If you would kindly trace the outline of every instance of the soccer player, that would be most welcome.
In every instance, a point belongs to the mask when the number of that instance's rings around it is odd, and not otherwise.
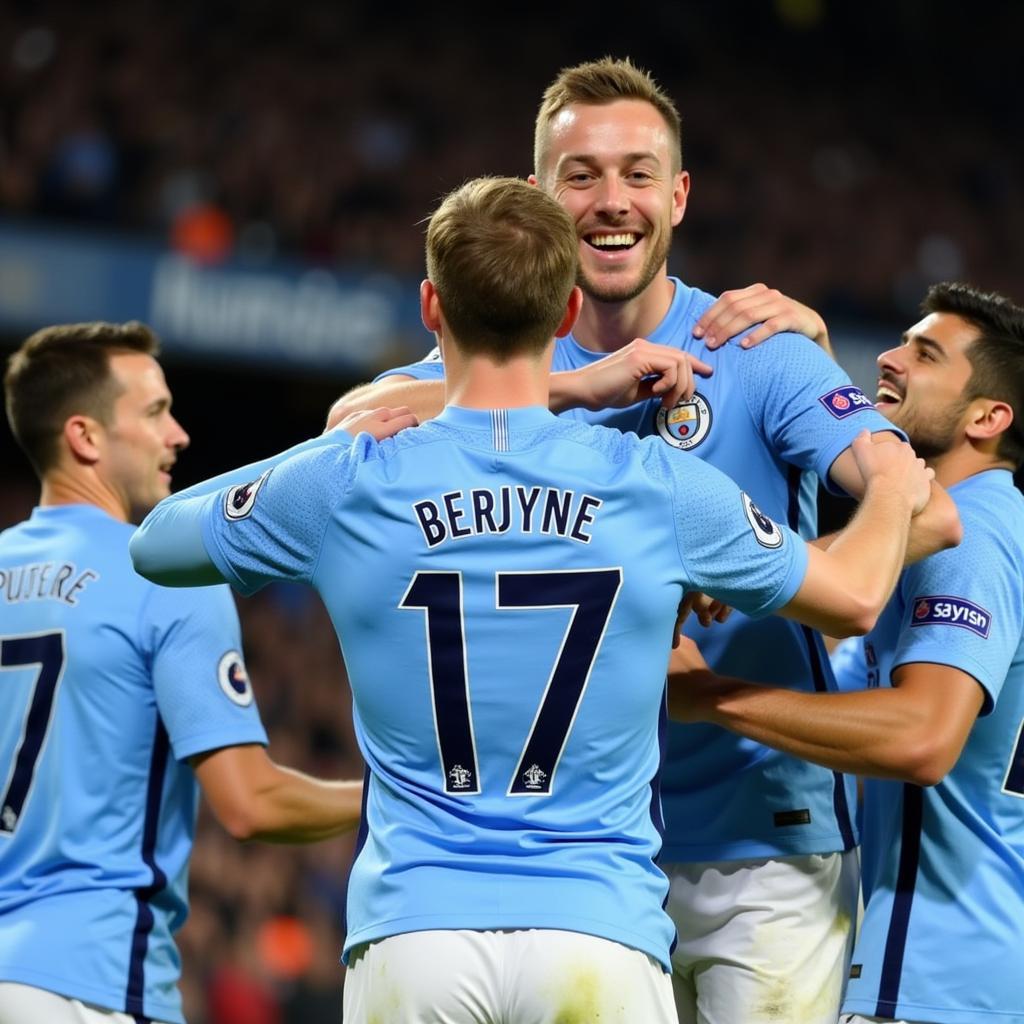
[[[673,926],[663,908],[668,882],[653,862],[660,846],[657,784],[667,639],[683,592],[699,589],[757,616],[775,611],[847,633],[864,627],[901,566],[911,512],[929,501],[928,477],[906,444],[873,445],[865,432],[854,444],[869,495],[847,533],[826,552],[807,547],[787,526],[774,523],[721,472],[656,440],[555,417],[547,408],[553,337],[571,330],[583,298],[574,285],[578,242],[571,217],[542,191],[514,179],[481,179],[449,195],[429,223],[421,310],[446,362],[447,407],[437,419],[382,443],[327,435],[278,457],[192,488],[156,507],[130,544],[137,570],[157,582],[194,583],[228,580],[246,593],[281,577],[310,583],[320,592],[341,639],[353,689],[357,733],[369,769],[362,840],[349,881],[345,1019],[354,1023],[382,1019],[553,1024],[567,1020],[675,1021],[669,972]]]
[[[807,316],[776,319],[772,293],[756,288],[730,295],[724,305],[666,272],[671,234],[685,213],[690,178],[682,165],[679,113],[650,77],[627,61],[607,59],[564,70],[546,92],[536,121],[534,182],[570,211],[578,236],[579,282],[586,296],[578,323],[556,346],[550,407],[574,419],[656,437],[667,458],[691,452],[736,480],[765,514],[810,538],[816,534],[816,477],[855,496],[864,489],[849,445],[860,431],[887,432],[893,428],[820,348],[794,333],[780,333],[767,345],[745,352],[739,340],[710,352],[693,336],[704,328],[720,342],[739,320],[767,317],[766,328],[803,327]],[[852,780],[708,725],[671,727],[662,784],[666,831],[662,859],[672,881],[669,909],[679,929],[674,981],[681,1020],[725,1024],[756,1019],[764,1006],[777,1007],[777,1017],[807,1024],[834,1024],[848,959],[858,884]],[[721,627],[697,637],[709,662],[723,672],[818,692],[833,686],[821,637],[797,623],[735,614]],[[421,419],[438,412],[442,399],[442,363],[431,357],[340,399],[333,415],[389,403],[407,403]],[[685,359],[666,393],[647,392],[656,358],[667,349]],[[952,508],[941,494],[935,511]]]
[[[1024,308],[962,284],[933,286],[923,304],[924,317],[904,334],[901,345],[879,356],[878,409],[905,431],[957,503],[965,532],[960,547],[934,555],[904,571],[894,596],[859,652],[842,651],[846,672],[842,694],[806,694],[716,678],[703,673],[673,681],[672,710],[687,720],[708,720],[831,768],[865,775],[863,854],[865,918],[857,941],[842,1022],[909,1021],[931,1024],[1024,1023],[1024,731],[1024,501],[1011,476],[1024,461]]]
[[[39,475],[42,495],[29,520],[0,533],[0,930],[0,1023],[5,1024],[156,1020],[181,1023],[178,956],[172,937],[187,915],[186,876],[197,806],[197,778],[216,816],[235,837],[304,843],[337,834],[358,822],[360,784],[319,781],[275,764],[263,749],[266,741],[243,660],[237,616],[228,587],[172,592],[137,577],[127,555],[132,524],[169,492],[172,466],[189,439],[173,415],[153,333],[144,325],[94,323],[48,327],[31,336],[11,358],[4,382],[11,429]]]

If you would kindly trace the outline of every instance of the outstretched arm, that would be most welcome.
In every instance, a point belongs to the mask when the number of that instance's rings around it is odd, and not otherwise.
[[[275,763],[262,746],[253,744],[221,748],[192,758],[191,762],[204,793],[216,817],[231,835],[240,840],[254,839],[282,843],[308,843],[328,838],[356,827],[360,820],[362,785],[360,781],[328,781],[315,778]]]
[[[796,595],[778,613],[838,637],[869,632],[893,590],[903,565],[911,519],[928,501],[933,474],[904,442],[876,446],[866,430],[855,439],[851,448],[866,484],[864,498],[850,524],[838,534],[826,551],[809,545],[807,573]]]
[[[219,500],[220,492],[229,487],[239,488],[235,498],[243,504],[247,497],[254,496],[264,475],[277,465],[294,456],[319,447],[352,441],[351,435],[365,431],[380,440],[417,423],[416,417],[407,409],[378,409],[349,416],[339,424],[340,433],[327,432],[272,457],[211,478],[161,501],[146,517],[129,542],[129,550],[136,572],[155,583],[165,586],[203,586],[225,582],[224,578],[210,558],[203,538],[202,523],[212,502]]]
[[[707,668],[692,642],[684,638],[670,658],[668,712],[675,721],[712,723],[756,741],[835,770],[878,777],[901,779],[920,785],[935,785],[952,768],[982,707],[985,692],[973,677],[953,667],[928,663],[912,663],[898,667],[893,674],[893,687],[842,693],[812,693],[759,685],[741,680],[716,676]]]

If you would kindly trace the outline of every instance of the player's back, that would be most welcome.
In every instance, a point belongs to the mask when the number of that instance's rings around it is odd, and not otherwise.
[[[685,588],[716,589],[752,611],[778,608],[802,579],[802,550],[778,534],[763,544],[734,484],[692,457],[668,460],[659,443],[558,419],[540,407],[490,412],[449,407],[438,419],[382,443],[329,448],[280,463],[260,484],[229,492],[222,513],[208,519],[207,546],[223,571],[245,589],[280,576],[309,580],[319,589],[339,633],[354,692],[356,728],[370,771],[366,800],[367,833],[350,878],[348,946],[398,932],[436,928],[557,928],[589,932],[642,949],[666,963],[673,929],[661,907],[668,884],[652,862],[660,847],[657,778],[664,679],[677,605]]]
[[[132,527],[87,504],[37,508],[30,519],[0,536],[0,751],[0,976],[109,1006],[129,1007],[134,985],[140,1014],[143,964],[152,976],[164,976],[172,990],[178,967],[168,932],[184,918],[184,876],[196,806],[196,788],[190,772],[169,757],[166,735],[159,719],[150,671],[155,632],[148,606],[157,589],[133,573],[126,549]],[[175,1017],[178,997],[168,994],[168,1003],[147,1006],[147,1012]]]

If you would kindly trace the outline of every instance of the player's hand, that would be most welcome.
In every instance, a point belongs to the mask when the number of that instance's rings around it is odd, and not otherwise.
[[[888,488],[906,496],[915,516],[925,508],[931,496],[931,485],[935,472],[925,465],[924,459],[918,458],[909,444],[895,439],[875,443],[870,432],[864,429],[853,441],[851,449],[866,485],[878,480]]]
[[[712,673],[695,643],[687,637],[681,637],[670,653],[668,672],[668,709],[670,718],[674,721],[691,723],[705,720],[707,707],[717,685],[717,677]]]
[[[593,411],[609,408],[622,408],[653,397],[660,398],[664,407],[671,408],[681,401],[692,397],[696,388],[694,376],[710,377],[714,369],[706,363],[676,348],[636,339],[624,347],[602,359],[571,373],[576,404]]]
[[[691,613],[696,615],[699,622],[705,628],[710,627],[713,622],[724,623],[734,609],[720,601],[700,592],[691,591],[686,593],[679,606],[676,619],[673,646],[674,649],[680,642],[680,630]]]
[[[680,636],[677,643],[673,645],[672,651],[670,655],[668,673],[670,681],[678,677],[687,675],[694,672],[706,672],[710,670],[697,645],[693,640],[685,636]]]
[[[930,486],[930,498],[922,510],[914,518],[908,548],[908,561],[916,560],[957,545],[962,541],[963,528],[955,502],[944,488],[933,479]]]
[[[360,411],[347,415],[327,430],[338,428],[353,435],[363,432],[369,433],[379,441],[391,436],[406,428],[418,426],[418,419],[407,407],[389,408],[383,407],[378,409]]]
[[[825,322],[816,311],[776,290],[759,283],[742,289],[726,291],[716,301],[698,320],[693,330],[693,336],[703,339],[709,349],[715,350],[730,338],[757,324],[761,324],[739,343],[742,348],[754,347],[775,334],[787,331],[803,334],[813,340],[831,357],[832,351]]]

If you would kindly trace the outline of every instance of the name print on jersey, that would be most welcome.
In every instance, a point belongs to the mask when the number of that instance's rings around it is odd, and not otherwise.
[[[576,495],[575,491],[536,486],[529,488],[519,485],[501,487],[496,491],[484,488],[446,492],[436,500],[425,499],[412,505],[427,545],[432,548],[450,539],[460,539],[481,534],[502,534],[514,529],[521,533],[551,534],[588,545],[592,538],[586,529],[594,523],[594,514],[602,505],[601,499],[588,494]]]
[[[37,600],[57,600],[72,606],[77,605],[77,596],[88,583],[100,577],[92,568],[79,571],[73,563],[45,562],[5,568],[0,568],[0,593],[8,604]]]

